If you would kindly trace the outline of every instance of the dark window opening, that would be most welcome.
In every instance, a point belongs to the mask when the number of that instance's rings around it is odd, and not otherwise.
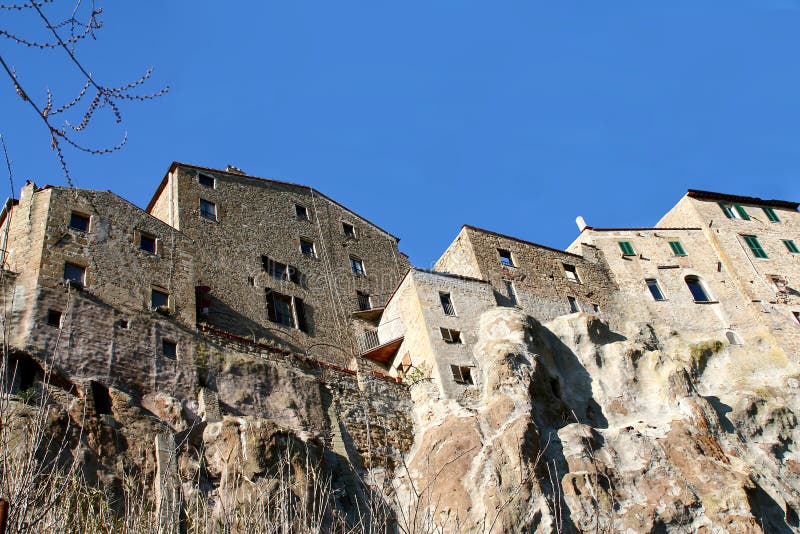
[[[302,254],[308,257],[316,258],[315,246],[313,242],[305,239],[300,239],[300,249]]]
[[[177,359],[177,343],[169,340],[162,340],[162,355],[167,358],[172,359]]]
[[[359,276],[365,276],[365,270],[363,261],[361,259],[354,257],[350,257],[350,261],[351,269],[353,273]]]
[[[471,368],[467,366],[460,366],[452,365],[450,366],[454,381],[459,384],[471,385],[475,384],[471,375]]]
[[[460,331],[457,330],[440,327],[441,336],[443,340],[447,343],[453,344],[462,343]]]
[[[343,222],[342,224],[344,237],[348,239],[353,239],[356,237],[355,230],[354,226],[350,224],[346,223]]]
[[[16,385],[16,391],[19,393],[29,392],[34,385],[42,380],[44,376],[42,368],[35,360],[27,356],[24,356],[18,359],[9,359],[11,370],[14,376],[13,378]]]
[[[268,319],[272,322],[292,328],[296,328],[304,332],[309,332],[308,321],[306,315],[306,308],[302,299],[279,293],[267,288],[266,293]]]
[[[64,270],[64,280],[74,282],[83,285],[85,282],[85,267],[72,263],[66,262]]]
[[[510,251],[505,249],[497,249],[500,259],[502,265],[513,267],[515,265]]]
[[[299,219],[306,220],[310,220],[308,209],[304,206],[297,204],[295,206],[295,213],[297,218]]]
[[[445,315],[454,316],[456,315],[452,302],[451,298],[450,293],[440,293],[440,302]]]
[[[166,292],[152,288],[151,293],[151,309],[155,310],[162,307],[168,307],[169,301],[169,296]]]
[[[506,288],[507,295],[512,306],[517,306],[518,302],[516,291],[513,282],[510,280],[502,280]]]
[[[49,309],[47,316],[47,324],[54,327],[59,328],[61,327],[62,317],[62,312],[55,310]]]
[[[653,279],[647,279],[646,282],[648,288],[654,300],[658,301],[662,301],[666,300],[661,289],[657,280]]]
[[[357,291],[358,310],[363,311],[367,311],[372,309],[371,297],[367,292]]]
[[[567,264],[563,264],[565,275],[568,280],[573,281],[579,283],[581,282],[576,269],[574,265]]]
[[[216,204],[212,202],[200,198],[200,216],[205,219],[213,221],[217,221],[217,213]]]
[[[248,275],[247,280],[248,285],[253,286],[255,286],[255,279],[253,276],[249,276]]]
[[[119,328],[124,329],[129,329],[130,325],[128,320],[122,319],[118,321],[118,324]]]
[[[793,312],[794,317],[797,322],[800,323],[800,312],[794,311],[796,312]]]
[[[95,411],[97,415],[111,414],[112,402],[108,388],[102,384],[95,381],[91,381],[91,390]]]
[[[571,314],[572,313],[576,313],[580,311],[577,301],[574,296],[567,296]]]
[[[155,255],[156,249],[156,238],[152,235],[141,233],[139,241],[139,248],[144,251]]]
[[[88,232],[90,224],[90,217],[76,212],[72,212],[70,219],[70,228],[81,232]]]
[[[593,303],[595,304],[592,304],[593,311],[596,313],[599,313],[600,311],[600,309],[599,304]]]
[[[689,276],[684,279],[692,295],[695,302],[710,302],[711,300],[708,295],[706,291],[698,277],[693,276]]]
[[[204,174],[198,174],[198,180],[199,184],[206,187],[215,188],[215,178],[211,176]]]

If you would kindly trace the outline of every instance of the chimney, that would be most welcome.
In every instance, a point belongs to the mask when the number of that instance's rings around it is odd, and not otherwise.
[[[588,227],[583,217],[581,216],[577,216],[575,220],[576,223],[578,227],[581,232]]]

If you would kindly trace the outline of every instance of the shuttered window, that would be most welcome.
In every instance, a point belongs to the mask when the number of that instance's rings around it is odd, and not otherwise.
[[[628,241],[619,241],[618,244],[624,256],[632,256],[636,254],[634,250],[633,245]]]
[[[780,219],[772,207],[763,207],[762,209],[768,218],[770,222],[774,222],[776,223],[780,222]]]
[[[266,291],[267,314],[270,321],[276,323],[292,328],[296,328],[304,332],[308,332],[307,310],[303,300],[298,297],[294,297],[280,293],[268,288]]]
[[[670,241],[669,244],[672,251],[674,255],[679,256],[685,256],[687,255],[680,241]]]
[[[785,245],[789,252],[795,254],[800,253],[800,250],[794,242],[793,240],[783,240],[784,245]]]
[[[749,214],[745,211],[744,207],[738,204],[734,204],[733,206],[736,211],[741,219],[744,220],[750,220]]]
[[[757,236],[749,235],[742,236],[756,258],[760,258],[764,259],[768,258],[768,256],[758,240]]]

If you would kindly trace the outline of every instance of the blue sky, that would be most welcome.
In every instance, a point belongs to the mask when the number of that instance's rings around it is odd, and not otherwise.
[[[563,249],[578,233],[573,219],[580,214],[593,226],[651,226],[689,187],[800,201],[800,1],[555,2],[439,0],[309,2],[293,0],[238,3],[141,0],[103,3],[105,24],[96,41],[82,45],[79,55],[98,79],[109,85],[130,81],[150,65],[156,67],[151,89],[169,83],[171,92],[153,103],[123,107],[129,141],[122,151],[102,158],[67,153],[78,186],[111,190],[144,207],[173,159],[218,168],[231,163],[254,175],[302,183],[315,187],[402,238],[401,247],[416,265],[429,266],[466,223]],[[45,131],[4,78],[0,80],[0,128],[13,158],[17,189],[28,178],[40,183],[64,184]],[[0,38],[0,53],[17,71],[30,93],[42,95],[48,86],[65,100],[80,87],[58,54],[23,51]],[[29,16],[2,12],[0,27],[33,33],[36,21]],[[102,122],[84,138],[91,145],[113,144],[119,132]]]

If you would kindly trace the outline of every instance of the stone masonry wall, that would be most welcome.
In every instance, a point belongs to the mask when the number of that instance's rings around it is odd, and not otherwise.
[[[222,172],[202,172],[215,178],[215,188],[198,184],[198,169],[179,166],[175,173],[180,228],[195,244],[196,284],[210,286],[210,313],[200,319],[220,328],[260,339],[276,339],[292,350],[310,353],[347,366],[355,352],[351,313],[357,309],[356,291],[360,290],[373,296],[373,305],[381,305],[408,267],[407,258],[398,251],[395,238],[310,188]],[[268,321],[265,293],[267,289],[302,299],[305,305],[309,333]],[[300,283],[276,280],[262,270],[262,255],[297,268],[300,274]],[[200,217],[199,204],[201,198],[216,204],[217,222]],[[300,254],[300,238],[314,242],[316,258]],[[363,260],[366,276],[358,276],[351,271],[350,256]],[[356,237],[350,240],[343,235],[342,222],[354,225]],[[305,207],[309,215],[308,221],[296,216],[295,208],[298,204]]]

